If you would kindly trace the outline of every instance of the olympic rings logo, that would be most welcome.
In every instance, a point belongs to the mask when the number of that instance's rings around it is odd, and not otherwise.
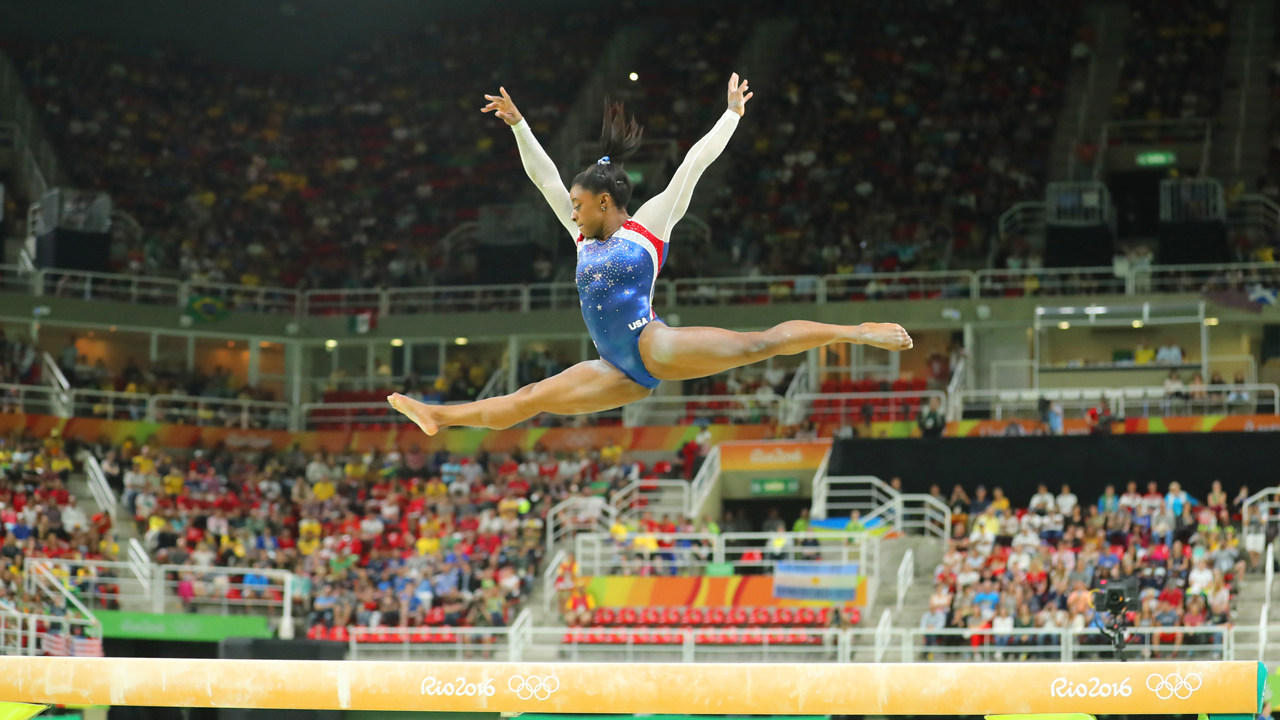
[[[509,690],[516,694],[519,699],[526,700],[533,698],[544,701],[560,688],[560,681],[554,676],[548,676],[544,677],[534,676],[525,677],[517,675],[510,677],[508,683]]]
[[[1146,684],[1149,690],[1153,691],[1159,699],[1166,700],[1176,697],[1184,700],[1189,698],[1191,694],[1200,688],[1202,684],[1201,677],[1195,673],[1189,673],[1185,678],[1174,673],[1167,676],[1153,674],[1148,677]]]

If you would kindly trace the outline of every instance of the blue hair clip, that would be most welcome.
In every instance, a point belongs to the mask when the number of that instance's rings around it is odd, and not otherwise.
[[[610,164],[610,157],[606,155],[599,159],[597,162],[598,165],[606,165]]]

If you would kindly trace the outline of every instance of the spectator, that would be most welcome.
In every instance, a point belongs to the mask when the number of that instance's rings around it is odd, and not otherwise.
[[[940,438],[946,429],[946,421],[941,412],[941,400],[936,397],[931,397],[926,409],[919,414],[917,422],[922,437],[929,438]]]

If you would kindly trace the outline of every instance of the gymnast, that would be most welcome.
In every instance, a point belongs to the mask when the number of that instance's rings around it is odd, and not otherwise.
[[[708,134],[692,147],[664,190],[643,204],[632,216],[627,211],[633,188],[622,162],[640,146],[642,128],[625,114],[622,105],[606,103],[601,140],[602,158],[578,174],[567,191],[552,160],[541,147],[504,87],[498,96],[488,95],[483,112],[492,112],[512,128],[526,174],[536,184],[574,242],[577,254],[576,278],[583,318],[601,359],[580,362],[557,375],[529,385],[512,394],[456,405],[429,405],[397,393],[387,398],[392,406],[415,422],[428,436],[453,425],[503,430],[544,412],[563,415],[588,414],[617,408],[649,396],[661,381],[677,381],[708,376],[780,355],[791,355],[835,343],[864,344],[892,351],[910,350],[914,342],[900,325],[877,323],[843,326],[793,319],[761,332],[737,332],[711,327],[669,327],[652,311],[653,286],[667,256],[670,231],[686,212],[698,178],[725,149],[751,97],[746,80],[733,73],[728,83],[728,108]]]

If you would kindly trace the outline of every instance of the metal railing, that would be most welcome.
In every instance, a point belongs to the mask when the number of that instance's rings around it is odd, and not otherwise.
[[[690,483],[683,480],[642,479],[633,481],[609,496],[610,504],[618,510],[622,519],[633,519],[650,512],[657,517],[667,516],[688,517],[690,504]]]
[[[170,278],[63,270],[26,270],[17,265],[0,265],[0,291],[4,292],[186,307],[192,298],[208,297],[219,301],[226,310],[264,314],[309,315],[337,315],[367,312],[384,315],[491,312],[527,312],[578,308],[577,286],[569,283],[344,290],[310,290],[305,293],[285,288],[204,283],[185,283]],[[797,303],[820,304],[851,301],[997,297],[1011,295],[1078,295],[1200,292],[1199,288],[1182,283],[1144,284],[1134,278],[1153,274],[1168,275],[1169,269],[1158,266],[1117,275],[1112,267],[1005,269],[958,271],[686,279],[656,282],[653,305],[666,310],[682,306]],[[1280,222],[1279,209],[1260,201],[1252,201],[1230,216],[1246,224]],[[1236,263],[1223,265],[1181,266],[1180,272],[1202,275],[1255,269],[1280,270],[1279,264]]]
[[[1161,222],[1170,223],[1197,222],[1225,222],[1226,214],[1224,193],[1222,185],[1218,180],[1211,178],[1172,178],[1161,180],[1159,187],[1159,218]]]
[[[546,553],[556,552],[557,543],[571,542],[578,533],[587,532],[607,533],[618,515],[617,509],[608,504],[602,497],[572,496],[555,505],[548,511],[546,519]]]
[[[932,537],[945,542],[950,536],[951,516],[950,507],[940,499],[927,494],[901,493],[876,476],[830,476],[822,473],[815,476],[810,516],[816,519],[850,516],[856,511],[864,528],[872,532],[894,532]]]
[[[202,426],[236,427],[241,429],[258,428],[286,430],[293,426],[291,422],[293,407],[290,403],[181,395],[153,395],[148,397],[147,417],[150,421]]]
[[[117,518],[119,506],[116,496],[109,484],[98,460],[92,453],[86,453],[82,464],[87,478],[87,483],[91,494],[100,510],[106,512],[114,524]]]
[[[700,573],[711,565],[731,566],[736,569],[756,570],[770,568],[779,563],[806,561],[859,565],[860,574],[868,579],[868,596],[874,596],[873,587],[880,581],[880,539],[871,533],[823,531],[799,533],[661,533],[632,532],[620,539],[604,532],[583,532],[574,537],[574,555],[583,576],[603,576],[621,574],[650,575]]]
[[[349,653],[347,660],[391,660],[414,661],[435,660],[520,662],[529,641],[528,636],[532,621],[531,611],[525,607],[509,626],[479,627],[355,627],[348,630]],[[431,687],[426,687],[423,692],[430,694]]]
[[[1162,386],[1004,390],[960,390],[952,396],[949,416],[952,421],[979,414],[998,420],[1019,418],[1039,420],[1039,404],[1043,400],[1059,403],[1068,415],[1081,415],[1105,400],[1115,417],[1142,417],[1216,413],[1231,415],[1252,415],[1263,409],[1269,414],[1280,415],[1280,387],[1275,384],[1243,384],[1239,385],[1208,385],[1204,387],[1205,398],[1189,398],[1190,388],[1185,388],[1178,394],[1171,394]],[[1151,369],[1160,370],[1162,366],[1152,364]]]
[[[914,582],[915,565],[914,564],[914,554],[912,549],[908,548],[905,552],[900,563],[897,573],[897,598],[896,611],[901,612],[907,595],[911,586]]]
[[[702,513],[702,509],[718,484],[720,472],[720,446],[715,444],[709,452],[690,484],[690,502],[688,514],[689,518],[698,518]]]
[[[758,423],[778,420],[781,416],[781,410],[784,398],[775,395],[763,396],[744,395],[651,396],[642,400],[631,403],[623,407],[623,423],[628,426],[663,425],[685,424],[700,421],[720,423]]]
[[[785,400],[789,406],[787,416],[797,422],[813,417],[822,422],[859,422],[864,419],[891,420],[910,419],[913,414],[922,407],[928,408],[930,398],[938,398],[946,408],[947,393],[943,391],[901,391],[894,392],[798,394]]]
[[[121,561],[29,557],[24,560],[24,587],[29,594],[43,593],[53,601],[60,595],[89,618],[94,618],[86,603],[100,608],[117,609],[124,607],[156,613],[214,610],[223,615],[255,610],[278,620],[280,638],[292,638],[294,601],[300,597],[294,591],[296,580],[291,572],[277,569],[187,565],[166,565],[154,563],[135,538],[127,546],[127,560]]]
[[[565,548],[560,548],[552,555],[550,560],[543,569],[542,587],[544,612],[550,613],[553,601],[557,600],[558,596],[556,581],[558,579],[560,566],[568,559],[569,553]],[[557,606],[557,611],[562,609]]]

